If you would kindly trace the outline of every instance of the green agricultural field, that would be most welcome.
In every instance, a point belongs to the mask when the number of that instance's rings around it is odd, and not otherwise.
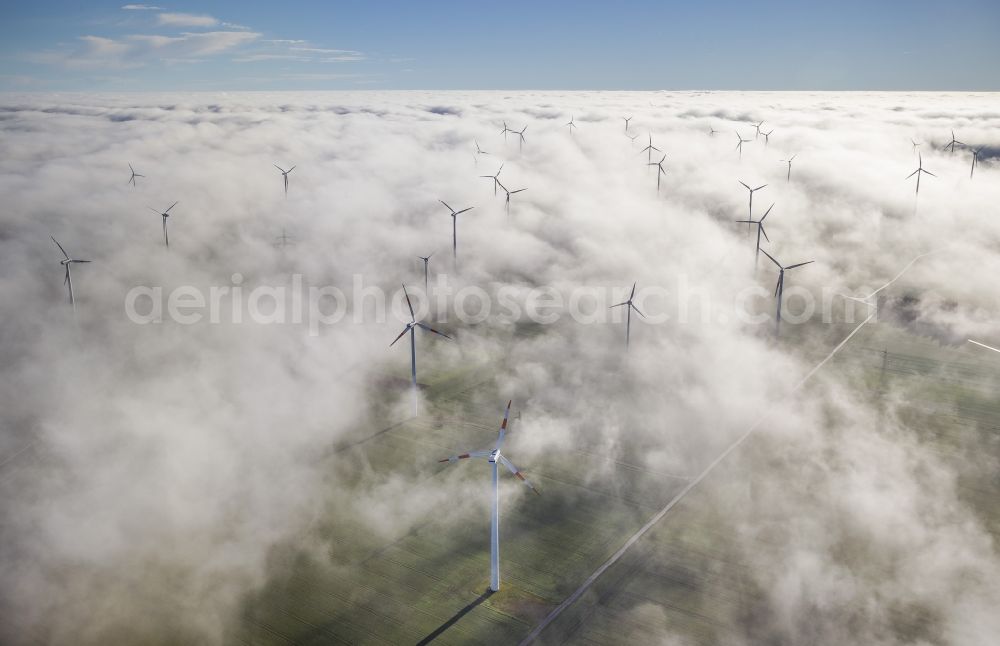
[[[481,463],[438,464],[436,460],[459,450],[488,446],[496,436],[500,407],[488,364],[453,372],[426,370],[420,382],[430,408],[427,414],[395,425],[373,413],[372,425],[335,447],[326,459],[358,466],[348,481],[399,470],[422,475],[421,486],[446,489],[452,504],[402,536],[376,541],[348,516],[321,519],[313,530],[332,548],[329,557],[289,548],[275,558],[275,575],[268,587],[247,597],[238,641],[247,644],[414,644],[517,643],[685,485],[686,481],[581,451],[521,466],[544,494],[536,498],[507,477],[501,489],[501,592],[488,596],[487,468]],[[540,643],[651,643],[667,633],[686,645],[768,640],[759,618],[768,611],[748,570],[754,545],[739,544],[733,527],[718,504],[721,496],[744,495],[755,479],[740,454],[766,451],[767,440],[755,435],[639,541],[541,634]],[[887,397],[906,400],[895,408],[900,419],[947,461],[968,462],[985,449],[995,455],[1000,444],[1000,355],[964,346],[950,347],[890,325],[871,323],[824,368],[824,377],[852,384],[860,396],[877,403]],[[1000,536],[1000,480],[972,468],[960,484],[961,492],[996,538]],[[893,619],[897,634],[918,638],[933,635],[933,622],[916,608],[900,607]],[[606,481],[629,484],[603,487],[585,476],[590,469],[611,470],[615,477]],[[510,456],[517,462],[517,423],[510,436]],[[767,549],[766,535],[756,547]]]

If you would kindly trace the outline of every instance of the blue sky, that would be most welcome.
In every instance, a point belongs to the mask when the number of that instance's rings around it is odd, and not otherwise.
[[[342,89],[774,89],[1000,90],[1000,4],[997,0],[824,2],[799,1],[635,2],[536,2],[288,2],[114,3],[42,2],[9,4],[0,11],[0,90],[103,90],[108,91]]]

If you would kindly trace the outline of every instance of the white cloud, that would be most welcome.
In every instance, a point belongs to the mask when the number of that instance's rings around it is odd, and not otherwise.
[[[510,436],[519,467],[580,478],[581,487],[629,488],[611,464],[617,459],[662,473],[695,473],[839,339],[842,332],[814,320],[775,343],[770,334],[775,272],[764,264],[753,273],[752,238],[732,220],[746,215],[746,194],[736,180],[769,184],[753,202],[758,215],[774,200],[767,233],[778,259],[819,261],[789,277],[790,286],[851,292],[883,283],[913,256],[950,240],[959,248],[916,265],[890,292],[949,296],[956,329],[973,323],[977,309],[996,320],[1000,189],[995,162],[985,162],[969,182],[967,156],[939,149],[952,126],[963,141],[999,146],[1000,118],[992,95],[588,93],[183,94],[4,97],[14,116],[1,121],[0,189],[6,214],[0,286],[4,311],[0,444],[1,544],[0,642],[15,632],[49,643],[99,643],[110,634],[151,642],[173,634],[198,643],[231,643],[247,597],[266,586],[278,555],[307,549],[345,569],[357,560],[329,538],[332,524],[345,524],[379,547],[435,515],[467,513],[449,500],[482,472],[452,473],[428,482],[443,442],[462,450],[492,437],[496,409],[511,395],[526,414]],[[926,444],[899,427],[898,398],[859,391],[847,353],[791,406],[762,427],[754,448],[736,455],[753,477],[723,467],[709,481],[733,486],[708,505],[736,549],[718,552],[740,565],[755,630],[773,626],[775,643],[895,643],[892,623],[905,611],[943,626],[932,643],[990,643],[997,633],[1000,558],[963,493],[975,468],[996,474],[995,451],[953,468],[938,436]],[[759,286],[766,322],[648,323],[634,319],[627,362],[622,324],[543,326],[521,336],[495,317],[473,328],[447,321],[456,343],[418,340],[418,371],[445,375],[474,424],[452,415],[432,442],[414,441],[390,468],[377,449],[341,455],[332,449],[370,429],[372,415],[409,395],[386,385],[386,375],[407,379],[407,349],[385,347],[404,323],[342,322],[316,339],[289,325],[132,325],[122,318],[123,295],[135,284],[225,286],[239,270],[246,289],[301,273],[321,284],[347,285],[355,272],[386,288],[422,280],[416,255],[434,251],[432,277],[450,266],[451,224],[438,199],[476,208],[457,224],[462,275],[448,277],[450,286],[521,285],[671,287],[679,275],[715,301],[729,302],[740,289]],[[186,35],[81,41],[81,50],[104,60],[233,49]],[[634,114],[631,128],[669,153],[663,192],[622,130],[625,114]],[[79,315],[73,323],[51,234],[91,263],[74,274]],[[503,159],[507,186],[528,187],[508,218],[486,179]],[[925,141],[924,166],[936,173],[913,200],[911,137]],[[753,139],[750,119],[768,119],[772,142],[749,142],[740,161],[733,150],[734,128]],[[157,209],[176,201],[169,252],[163,248]],[[504,119],[513,128],[529,125],[525,149],[497,134]],[[575,496],[553,479],[545,496],[567,509]],[[474,546],[482,559],[485,515],[473,504]],[[285,225],[300,244],[286,253],[270,246]],[[287,199],[274,163],[296,165]],[[592,471],[579,465],[589,451],[613,457]],[[642,296],[647,316],[666,311],[666,299]],[[350,80],[350,75],[301,74],[302,82]],[[127,161],[148,177],[129,189]],[[474,166],[473,138],[493,154]],[[790,183],[779,159],[798,152]],[[624,596],[614,611],[651,601]],[[649,617],[648,642],[666,626]],[[562,126],[572,114],[581,128],[572,136]],[[491,376],[480,388],[462,374]],[[465,531],[446,537],[463,550]],[[881,336],[850,346],[859,354]]]
[[[156,6],[141,4],[126,4],[121,7],[122,10],[126,10],[151,11],[156,10],[158,11],[164,8]]]
[[[157,17],[159,24],[166,26],[189,27],[209,27],[216,26],[220,22],[215,18],[208,15],[202,15],[183,13],[160,13]]]

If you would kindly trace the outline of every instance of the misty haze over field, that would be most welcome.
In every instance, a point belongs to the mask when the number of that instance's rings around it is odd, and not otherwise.
[[[748,566],[743,575],[760,594],[734,643],[829,644],[988,644],[1000,634],[1000,560],[995,513],[965,497],[968,481],[996,483],[1000,444],[960,439],[964,452],[947,453],[913,429],[913,394],[889,382],[876,399],[849,366],[836,365],[793,392],[800,380],[870,313],[839,295],[867,296],[925,253],[879,297],[878,325],[990,363],[1000,357],[965,347],[970,337],[996,346],[1000,263],[1000,102],[990,93],[520,92],[326,92],[322,93],[0,94],[0,380],[0,643],[233,643],[251,596],[283,579],[282,555],[298,551],[333,569],[351,569],[358,543],[373,551],[418,531],[430,518],[459,537],[470,517],[487,540],[486,474],[479,464],[452,468],[430,484],[441,457],[488,444],[508,398],[521,415],[511,432],[511,454],[542,491],[541,503],[515,481],[503,483],[504,509],[545,503],[552,524],[585,493],[545,479],[546,469],[573,471],[576,451],[609,457],[576,475],[589,485],[628,489],[614,460],[654,473],[693,478],[763,415],[755,440],[709,475],[711,510]],[[387,347],[407,322],[402,282],[429,323],[455,340],[416,334],[422,425],[448,428],[464,414],[435,399],[432,376],[478,367],[493,380],[473,402],[482,431],[443,448],[415,437],[407,454],[388,458],[343,449],[411,416],[408,344]],[[776,267],[763,255],[754,269],[755,232],[746,229],[747,193],[740,181],[754,187],[753,219],[770,208],[763,248],[783,264],[816,261],[787,273],[781,336],[774,333]],[[178,288],[205,295],[226,286],[218,319],[186,324],[169,315],[168,298]],[[687,644],[654,596],[630,609],[665,643]],[[151,322],[149,296],[138,297],[139,323],[127,314],[128,294],[137,287],[162,293],[161,321]],[[49,236],[89,264],[73,265],[75,315],[63,283],[62,255]],[[634,283],[644,319],[633,314],[628,354],[621,303]],[[336,321],[310,316],[309,288],[337,288],[346,298],[312,303]],[[660,189],[644,148],[650,139],[666,156]],[[460,210],[456,272],[449,212],[439,199]],[[504,163],[499,179],[514,194],[508,211],[489,178]],[[543,294],[554,321],[529,315],[527,303]],[[995,403],[998,371],[972,386]],[[294,285],[304,289],[303,319],[292,319]],[[158,213],[173,203],[167,249]],[[920,614],[917,632],[898,627],[901,613]],[[431,253],[429,300],[423,289],[423,257]],[[358,532],[353,546],[335,538],[344,525]],[[914,194],[918,150],[928,171]],[[972,178],[970,148],[983,148]],[[287,197],[276,165],[289,169]],[[259,288],[256,317],[246,301]],[[130,163],[143,177],[128,185]],[[653,515],[640,507],[635,528]],[[953,134],[966,145],[945,150]]]

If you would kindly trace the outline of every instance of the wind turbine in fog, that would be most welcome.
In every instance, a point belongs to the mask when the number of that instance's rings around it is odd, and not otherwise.
[[[750,141],[749,139],[743,139],[737,130],[736,132],[738,139],[738,143],[736,149],[739,155],[740,160],[742,156],[742,145]]]
[[[283,227],[281,236],[275,237],[275,246],[279,246],[283,248],[287,246],[292,243],[293,238],[287,235],[285,230]]]
[[[647,160],[648,164],[651,164],[651,157],[652,151],[663,152],[658,148],[652,145],[651,136],[651,132],[649,135],[649,141],[648,146],[644,148],[639,152],[647,152]]]
[[[571,121],[565,124],[563,124],[567,127],[568,127],[572,135],[574,129],[578,128],[577,127],[574,122],[575,116],[571,116]]]
[[[719,132],[712,127],[710,125],[709,136],[713,136]]]
[[[644,314],[635,306],[633,300],[636,288],[636,283],[634,283],[629,298],[624,302],[610,306],[609,310],[617,307],[626,306],[627,312],[626,341],[626,348],[628,351],[630,340],[630,327],[631,311],[635,310],[641,317],[646,318]]]
[[[658,167],[657,176],[657,192],[659,193],[660,188],[660,184],[661,178],[666,172],[662,165],[666,158],[666,154],[664,154],[660,161],[655,163],[649,163],[648,165]]]
[[[634,135],[630,135],[626,133],[626,135],[625,136],[629,138],[632,144],[634,145],[636,139],[639,135],[638,134]]]
[[[414,311],[404,284],[403,289],[404,293],[411,317],[411,321],[389,346],[390,348],[404,335],[408,332],[410,333],[411,357],[411,369],[413,400],[413,414],[417,415],[417,385],[415,355],[415,329],[418,327],[424,330],[451,340],[451,337],[428,326],[420,322],[416,321]]]
[[[773,127],[769,132],[763,133],[762,133],[765,137],[765,146],[766,148],[769,144],[769,137],[771,133],[772,135],[774,131]]]
[[[524,133],[529,125],[525,125],[520,131],[511,131],[519,136],[519,152],[523,151],[523,144],[525,141]]]
[[[918,147],[922,145],[922,142],[916,142],[914,139],[910,138],[910,139],[912,146],[912,152],[916,153],[918,148]]]
[[[65,267],[65,275],[64,284],[68,286],[69,299],[75,313],[75,300],[72,282],[70,265],[74,263],[89,263],[92,261],[71,258],[59,242],[54,237],[50,237],[64,255],[64,259],[59,262]]]
[[[423,261],[425,284],[425,293],[430,293],[428,288],[429,284],[428,277],[428,267],[429,259],[434,255],[433,251],[432,253],[425,257],[421,256],[417,256]]]
[[[457,266],[457,215],[473,209],[475,207],[469,207],[456,212],[455,210],[442,200],[438,200],[451,211],[451,216],[453,220],[453,261]]]
[[[787,163],[788,165],[786,181],[790,181],[790,177],[792,162],[796,156],[794,153],[789,159],[785,160],[779,160],[783,163]]]
[[[815,261],[808,261],[787,266],[783,266],[769,254],[765,250],[761,250],[779,269],[779,275],[775,291],[775,295],[777,299],[776,328],[776,335],[780,330],[781,313],[783,294],[783,284],[785,271],[809,264]]]
[[[749,192],[749,201],[748,220],[752,220],[752,201],[754,192],[758,191],[767,186],[766,184],[753,189],[743,182],[739,180],[739,183],[745,187]],[[748,230],[750,228],[748,224]]]
[[[755,272],[758,265],[759,254],[761,250],[760,243],[762,233],[764,238],[769,242],[766,232],[764,229],[763,222],[775,204],[772,204],[761,218],[757,221],[748,218],[747,220],[737,220],[738,223],[746,222],[748,225],[757,224],[757,233],[755,257]]]
[[[920,178],[921,174],[927,174],[933,177],[938,177],[931,172],[922,168],[922,155],[918,154],[918,158],[919,162],[918,169],[904,179],[908,179],[916,174],[917,178],[915,194],[919,194]]]
[[[144,178],[145,176],[141,174],[136,173],[130,163],[128,163],[131,172],[131,176],[128,183],[132,184],[135,189],[136,183],[135,179],[138,177]]]
[[[495,196],[497,193],[497,187],[499,183],[498,179],[499,175],[502,170],[504,163],[502,162],[496,174],[494,175],[489,175],[479,176],[482,178],[488,178],[493,180],[494,190]]]
[[[761,132],[760,128],[764,122],[763,120],[759,122],[754,124],[753,124],[756,130],[755,139],[758,139],[761,133]]]
[[[474,140],[476,149],[475,156],[474,154],[474,159],[478,165],[478,157],[482,155],[490,155],[487,151],[482,150],[479,145],[477,140]]]
[[[956,145],[960,145],[964,146],[965,144],[959,141],[955,137],[954,132],[952,129],[951,133],[952,139],[948,144],[946,144],[944,148],[946,149],[950,148],[950,152],[953,154]]]
[[[503,125],[503,129],[501,132],[504,136],[505,143],[507,140],[507,133],[510,132],[514,132],[514,131],[508,128],[506,123],[504,120]]]
[[[982,146],[976,149],[971,149],[972,156],[972,160],[970,172],[970,180],[972,177],[974,171],[978,163],[979,156],[984,147]]]
[[[152,211],[156,213],[162,217],[162,225],[165,243],[166,246],[169,247],[169,243],[167,225],[167,220],[169,216],[169,211],[180,202],[176,202],[164,211],[160,212],[155,209],[148,207]]]
[[[631,116],[629,117],[622,117],[625,123],[625,131],[627,134],[629,127],[629,123],[633,117]]]
[[[289,183],[288,176],[294,169],[297,166],[293,166],[289,169],[287,171],[283,169],[275,164],[273,164],[281,173],[283,177],[284,189],[285,194],[287,197],[288,185]]]
[[[500,188],[505,191],[506,195],[505,206],[507,216],[509,217],[509,210],[511,198],[511,195],[521,192],[526,191],[527,188],[518,189],[513,191],[508,190],[501,182],[500,184]]]
[[[536,488],[527,480],[521,472],[511,461],[501,454],[501,450],[505,437],[509,416],[511,401],[508,402],[500,428],[497,440],[492,450],[473,451],[449,457],[438,461],[453,463],[461,459],[474,458],[486,458],[490,465],[492,490],[491,499],[491,535],[490,546],[491,550],[490,567],[490,590],[496,592],[500,587],[499,560],[499,496],[498,463],[502,463],[511,473],[525,483],[536,495],[540,495]]]

